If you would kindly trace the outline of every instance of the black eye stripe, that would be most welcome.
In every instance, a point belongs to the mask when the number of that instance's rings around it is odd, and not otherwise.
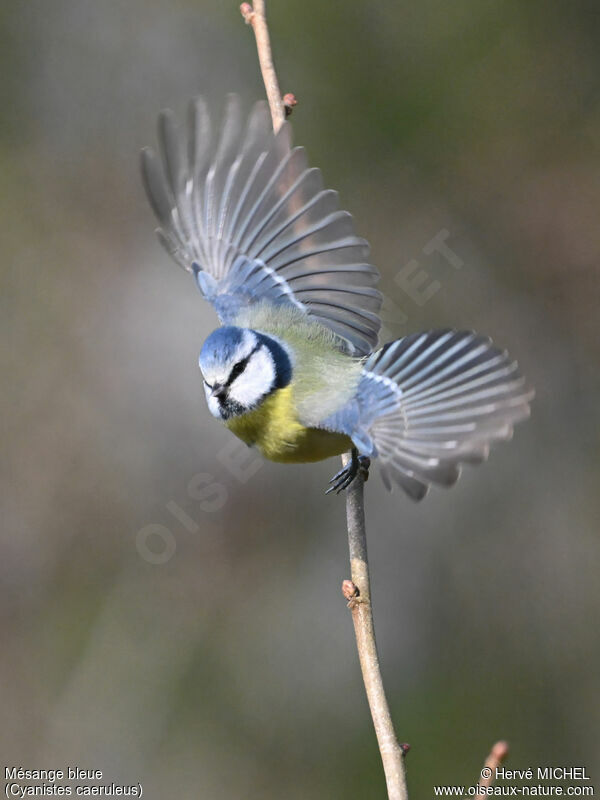
[[[246,358],[241,361],[235,364],[232,369],[226,384],[228,386],[244,371],[249,359]]]
[[[251,358],[253,354],[257,352],[262,347],[262,343],[260,341],[246,357],[234,365],[224,386],[230,387],[233,381],[242,374]]]

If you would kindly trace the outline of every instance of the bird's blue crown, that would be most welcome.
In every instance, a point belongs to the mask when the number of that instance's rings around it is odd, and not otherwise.
[[[263,346],[270,352],[275,368],[275,382],[272,389],[284,388],[291,381],[292,373],[292,365],[290,357],[285,348],[275,339],[255,330],[233,326],[224,326],[213,331],[205,341],[199,357],[199,365],[203,372],[208,372],[233,361],[238,357],[244,358],[250,355],[251,350]]]

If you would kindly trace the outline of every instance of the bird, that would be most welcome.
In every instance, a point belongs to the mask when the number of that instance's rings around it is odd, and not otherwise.
[[[292,145],[290,121],[273,132],[267,103],[258,101],[246,121],[239,96],[228,95],[221,126],[215,130],[207,102],[200,96],[191,101],[187,127],[183,132],[171,110],[162,111],[158,119],[158,152],[144,147],[141,158],[142,177],[148,199],[158,221],[157,237],[174,260],[193,276],[202,296],[213,305],[221,324],[204,340],[198,360],[209,411],[230,431],[269,460],[282,463],[310,463],[351,452],[350,460],[330,481],[326,492],[342,492],[376,460],[387,489],[398,486],[413,500],[421,500],[432,485],[448,487],[456,483],[463,465],[484,462],[493,442],[511,438],[514,424],[529,416],[532,393],[514,360],[487,337],[468,330],[444,329],[413,333],[378,347],[382,295],[376,287],[380,272],[369,261],[369,242],[356,235],[352,215],[340,209],[337,192],[325,188],[320,170],[309,166],[305,149]]]

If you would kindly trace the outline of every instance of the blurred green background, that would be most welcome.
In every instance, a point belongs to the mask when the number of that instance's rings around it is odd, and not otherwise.
[[[189,279],[158,247],[138,174],[138,150],[155,141],[155,114],[166,105],[183,115],[189,98],[202,91],[218,110],[227,91],[240,92],[248,106],[263,94],[253,39],[234,2],[222,0],[29,0],[0,7],[0,208],[2,223],[3,500],[1,578],[2,753],[7,765],[101,768],[109,781],[142,783],[147,798],[376,798],[384,796],[383,778],[357,663],[352,626],[339,586],[348,575],[344,501],[321,492],[337,463],[294,467],[260,463],[209,416],[197,366],[197,352],[216,319]],[[599,680],[598,406],[600,205],[600,5],[590,0],[452,0],[287,3],[269,2],[270,23],[282,91],[295,91],[294,133],[369,239],[382,276],[388,336],[444,325],[480,329],[514,354],[537,389],[533,417],[480,468],[467,470],[452,492],[434,491],[419,505],[385,492],[375,469],[366,494],[374,600],[382,667],[399,736],[413,746],[407,761],[412,797],[430,797],[434,784],[473,783],[491,743],[502,736],[512,743],[511,767],[585,765],[598,784]],[[415,259],[429,300],[411,298],[398,282]],[[426,245],[443,231],[455,265]]]

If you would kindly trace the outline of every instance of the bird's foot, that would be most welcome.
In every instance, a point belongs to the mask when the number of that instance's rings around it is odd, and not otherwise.
[[[358,455],[357,451],[353,449],[351,462],[345,467],[335,474],[329,482],[330,485],[324,494],[328,494],[335,491],[338,494],[348,488],[360,472],[364,481],[367,481],[369,476],[370,458],[366,456]]]

